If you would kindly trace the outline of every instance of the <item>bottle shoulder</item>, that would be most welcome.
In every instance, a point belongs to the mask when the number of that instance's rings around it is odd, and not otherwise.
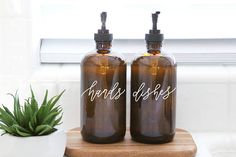
[[[82,59],[81,64],[84,65],[99,65],[101,62],[101,60],[107,60],[110,65],[120,65],[124,64],[125,65],[126,63],[122,56],[121,56],[118,54],[113,52],[106,54],[100,54],[95,52],[91,52],[89,53]]]
[[[133,60],[132,65],[134,65],[153,66],[154,61],[155,62],[158,63],[158,66],[176,66],[176,63],[174,57],[170,55],[161,53],[160,54],[156,54],[154,55],[146,52],[142,55],[137,57],[137,58]]]

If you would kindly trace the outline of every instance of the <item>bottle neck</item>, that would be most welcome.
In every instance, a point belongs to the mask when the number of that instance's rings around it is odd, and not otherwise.
[[[111,42],[96,42],[96,45],[97,53],[102,54],[106,54],[110,53],[111,46]]]
[[[154,54],[160,54],[161,52],[162,42],[147,42],[147,47],[148,53],[156,55]]]

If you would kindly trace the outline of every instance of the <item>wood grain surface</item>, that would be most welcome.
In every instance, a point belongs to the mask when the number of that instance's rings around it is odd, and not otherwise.
[[[125,140],[117,143],[111,144],[93,144],[83,141],[78,128],[68,131],[67,145],[65,155],[69,157],[194,157],[196,153],[197,149],[196,145],[191,135],[187,131],[180,129],[176,129],[176,134],[174,139],[172,142],[165,144],[147,144],[139,143],[132,141],[128,130],[126,134]]]

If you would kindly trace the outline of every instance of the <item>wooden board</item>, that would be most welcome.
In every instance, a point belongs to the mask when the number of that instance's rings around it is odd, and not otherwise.
[[[172,142],[165,144],[145,144],[139,143],[132,141],[130,137],[130,134],[127,130],[126,136],[124,141],[118,143],[110,144],[93,144],[83,141],[81,137],[80,132],[78,128],[68,131],[67,145],[65,155],[69,157],[194,157],[196,153],[197,149],[196,145],[191,135],[187,131],[180,129],[176,129],[176,134],[174,139]]]

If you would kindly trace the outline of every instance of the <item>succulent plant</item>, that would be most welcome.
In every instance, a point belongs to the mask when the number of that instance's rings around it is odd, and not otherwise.
[[[14,101],[14,108],[12,112],[5,106],[0,107],[0,129],[4,131],[3,135],[4,134],[8,133],[14,136],[26,137],[33,136],[40,136],[50,134],[58,130],[54,127],[61,124],[62,116],[63,115],[61,106],[57,106],[56,104],[64,92],[64,91],[48,100],[48,90],[46,90],[46,91],[43,102],[42,102],[41,106],[39,106],[37,101],[36,101],[34,93],[31,87],[31,97],[30,97],[24,101],[24,105],[22,107],[20,104],[19,97],[16,91],[16,95],[10,94],[13,97]]]

